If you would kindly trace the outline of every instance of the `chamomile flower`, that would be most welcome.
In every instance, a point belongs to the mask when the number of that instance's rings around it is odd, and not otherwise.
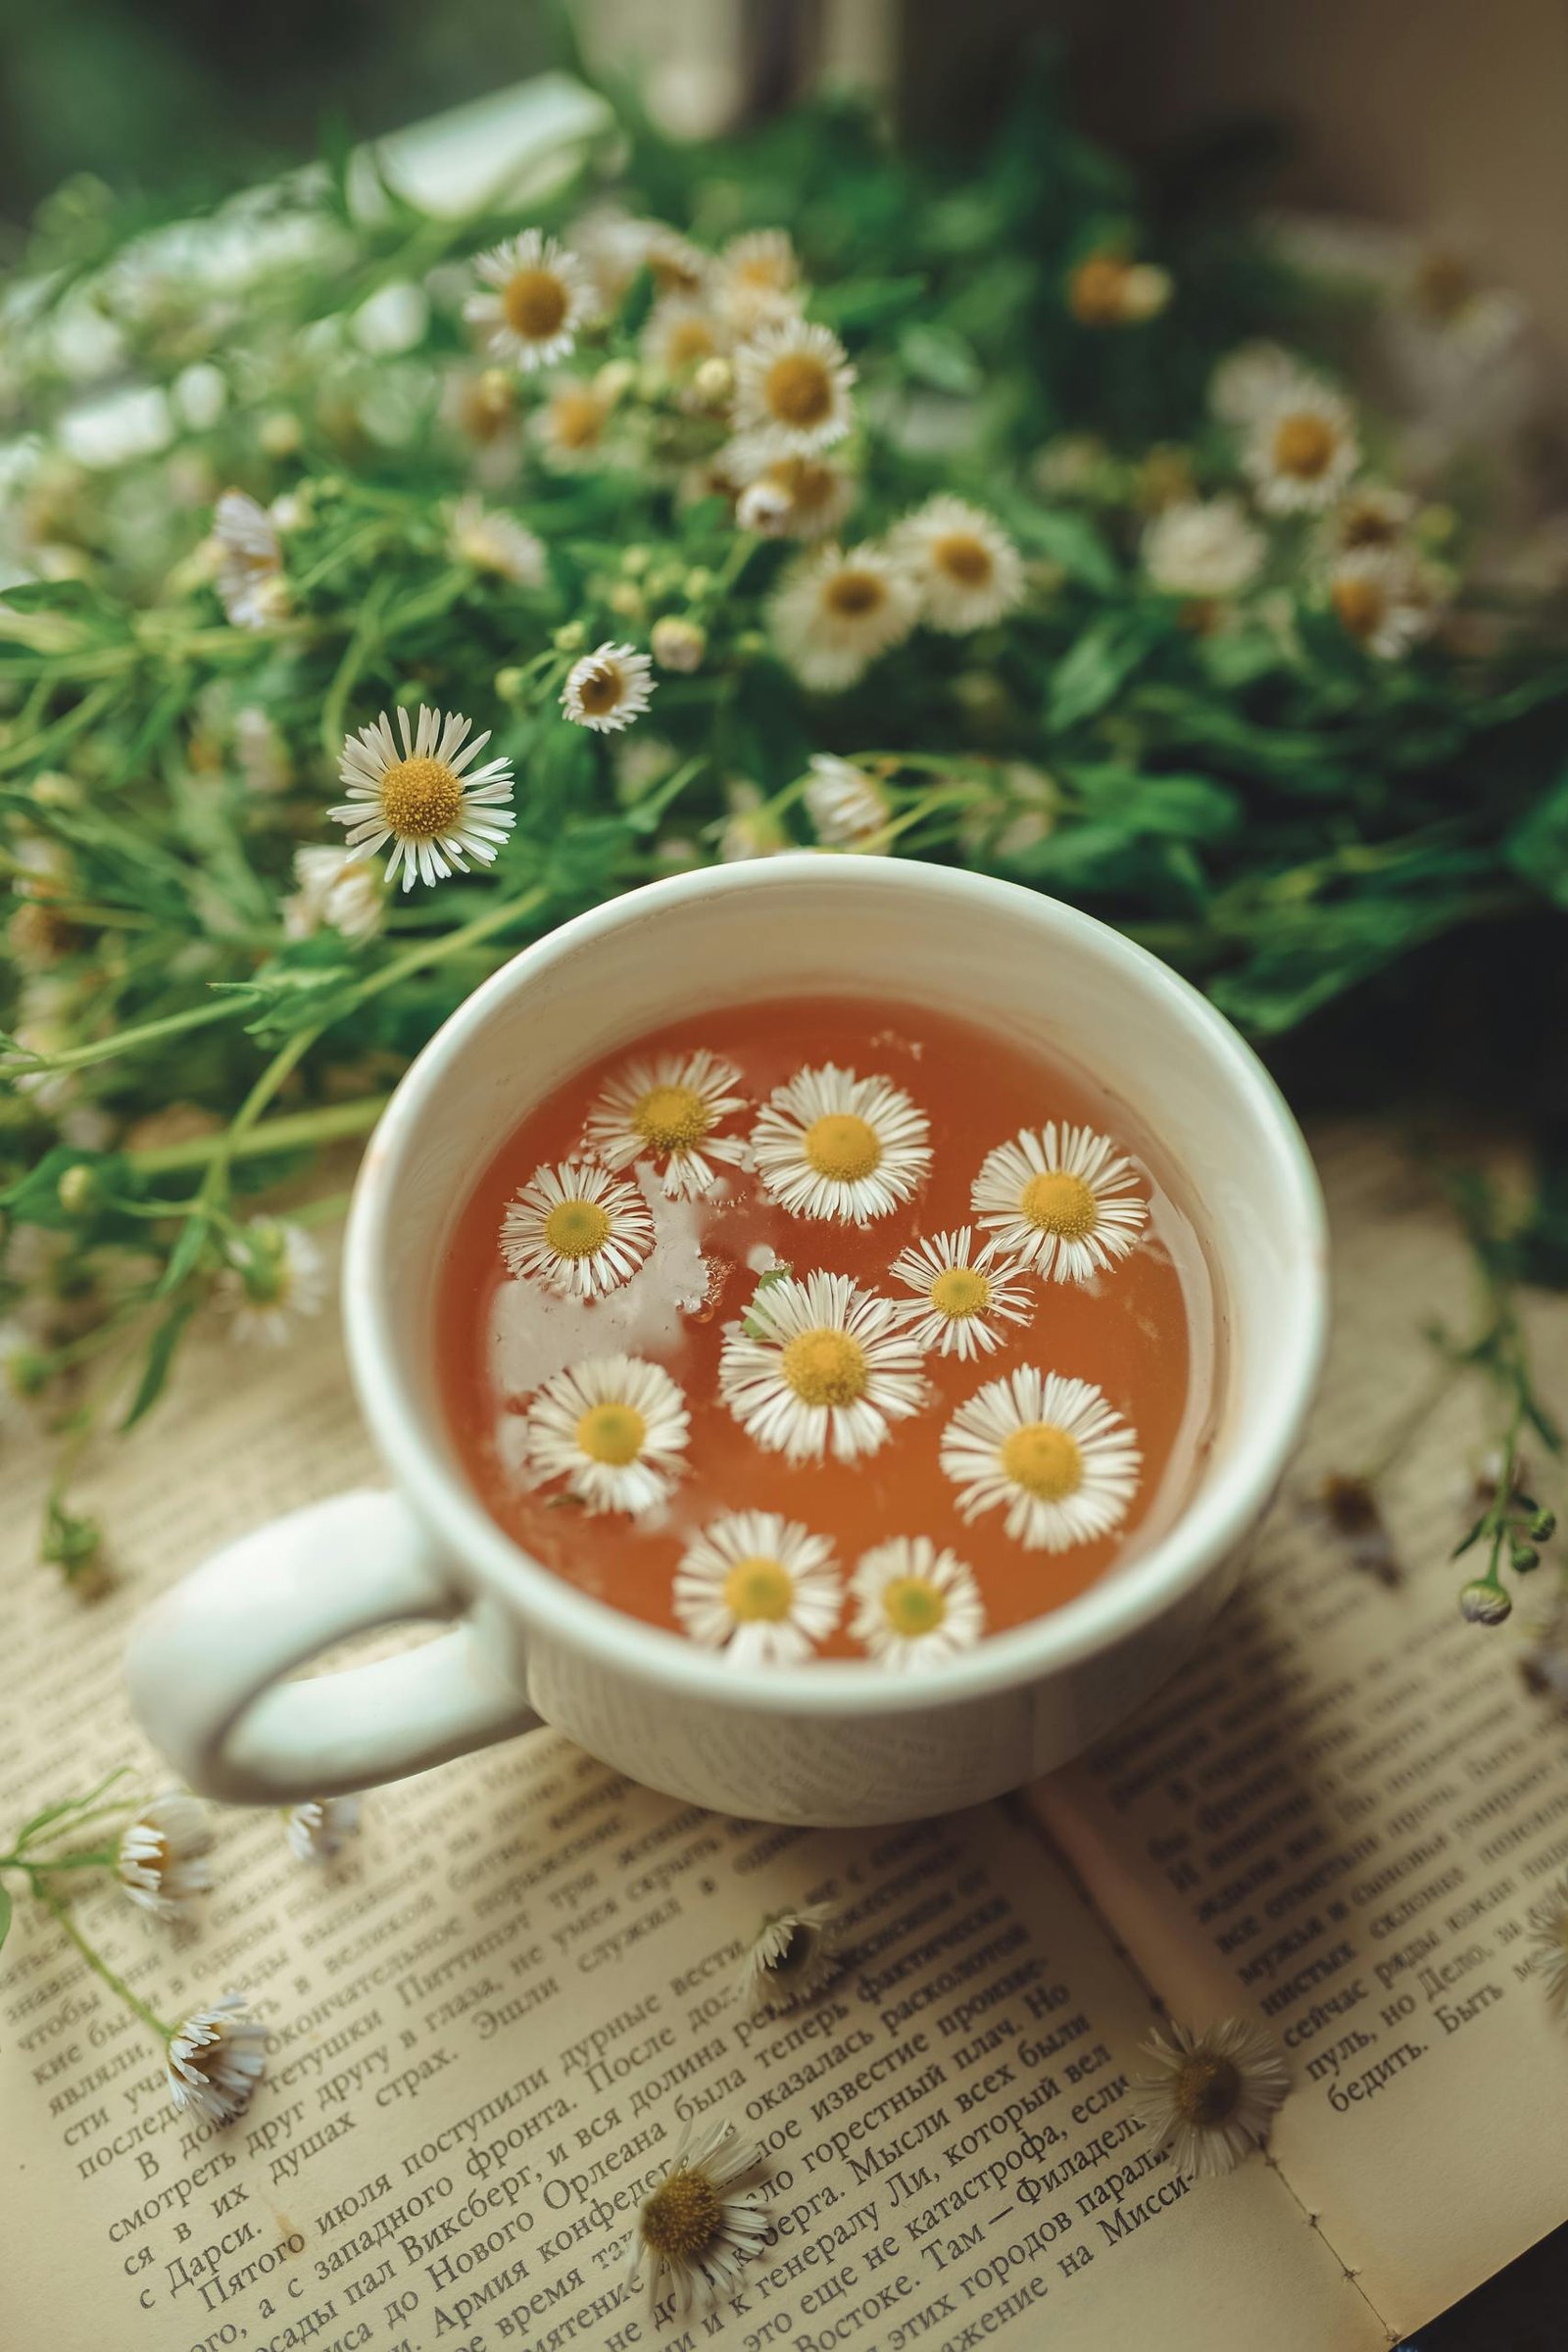
[[[448,536],[449,549],[454,558],[477,571],[487,572],[517,585],[533,588],[543,585],[547,576],[546,548],[538,536],[507,514],[485,507],[478,498],[470,495],[458,500],[452,511]]]
[[[234,1245],[236,1254],[219,1277],[218,1296],[229,1312],[229,1336],[238,1344],[280,1347],[292,1340],[297,1318],[320,1312],[326,1298],[326,1275],[320,1251],[300,1226],[262,1216],[251,1220],[240,1231]]]
[[[1345,632],[1378,660],[1397,660],[1435,628],[1442,607],[1422,567],[1399,547],[1362,547],[1339,558],[1328,577],[1329,602]]]
[[[905,1250],[889,1269],[889,1278],[916,1295],[910,1301],[899,1301],[899,1312],[915,1344],[924,1351],[933,1350],[965,1361],[994,1350],[1002,1343],[1002,1325],[1024,1325],[1033,1312],[1030,1293],[1020,1278],[1023,1268],[998,1240],[987,1241],[976,1250],[970,1226],[939,1234]]]
[[[1280,344],[1254,339],[1235,348],[1216,364],[1208,383],[1208,404],[1218,421],[1236,428],[1250,425],[1275,403],[1279,395],[1300,379],[1301,363]]]
[[[446,714],[421,704],[413,729],[406,709],[397,710],[398,737],[386,713],[344,740],[340,771],[349,799],[327,812],[346,827],[348,848],[374,856],[390,841],[386,879],[394,881],[401,865],[405,892],[418,879],[430,885],[474,861],[489,865],[516,820],[509,805],[514,788],[509,760],[502,756],[470,771],[470,763],[490,740],[489,730],[469,740],[471,720],[456,712]]]
[[[560,700],[567,719],[597,732],[619,732],[649,707],[655,684],[650,658],[627,645],[608,641],[576,662],[568,672]]]
[[[1167,307],[1175,287],[1169,272],[1155,265],[1135,263],[1118,253],[1102,250],[1086,256],[1069,273],[1066,289],[1068,307],[1080,323],[1098,328],[1142,323],[1155,317]]]
[[[856,683],[872,662],[907,636],[920,615],[919,592],[906,570],[885,549],[866,542],[845,552],[834,542],[797,560],[786,572],[768,607],[771,630],[783,660],[808,688],[821,692],[840,691]]]
[[[898,1537],[864,1554],[853,1574],[850,1590],[857,1606],[850,1631],[868,1652],[889,1670],[902,1671],[933,1665],[977,1643],[985,1630],[985,1613],[973,1573],[950,1548],[938,1548],[928,1537]]]
[[[645,2286],[650,2312],[672,2290],[678,2315],[707,2310],[736,2290],[744,2264],[763,2247],[770,2226],[766,2191],[757,2180],[765,2160],[759,2144],[740,2135],[732,2123],[719,2120],[685,2126],[662,2181],[643,2202],[630,2240],[626,2286],[633,2291]]]
[[[803,294],[800,261],[786,229],[776,228],[746,232],[731,239],[721,250],[712,269],[710,287],[715,309],[735,333],[745,335],[769,322],[777,322],[798,314]]]
[[[701,303],[686,296],[674,295],[656,303],[641,332],[640,347],[644,362],[660,375],[673,380],[689,376],[703,362],[724,355],[729,339],[710,312]]]
[[[958,1506],[966,1520],[1004,1507],[1006,1533],[1029,1549],[1060,1550],[1106,1536],[1122,1521],[1136,1489],[1142,1461],[1135,1435],[1093,1383],[1024,1366],[986,1385],[956,1410],[944,1431],[940,1447],[940,1467],[959,1490]]]
[[[294,860],[296,889],[281,905],[285,932],[290,939],[310,938],[324,928],[336,930],[345,939],[362,940],[372,936],[380,927],[386,909],[383,877],[371,861],[347,849],[309,844],[296,850]]]
[[[837,1964],[839,1941],[837,1915],[825,1903],[784,1910],[766,1917],[744,1956],[736,1990],[741,2005],[748,2014],[765,2014],[787,2009],[812,1997],[831,1979]]]
[[[1166,507],[1145,529],[1142,545],[1143,565],[1152,586],[1163,594],[1202,600],[1232,596],[1250,584],[1262,566],[1266,543],[1235,498],[1222,497],[1204,501],[1183,501]]]
[[[1568,1877],[1557,1882],[1529,1911],[1528,1920],[1531,1933],[1529,1940],[1535,1971],[1542,1978],[1548,2005],[1557,2017],[1568,2015]]]
[[[940,493],[900,522],[888,537],[889,552],[906,567],[920,597],[922,618],[928,627],[945,634],[964,634],[993,624],[1018,604],[1023,592],[1023,565],[1016,548],[993,515],[959,498]]]
[[[266,629],[287,612],[288,602],[279,533],[268,511],[243,492],[228,489],[219,499],[215,513],[213,537],[218,555],[216,587],[230,625],[255,630]]]
[[[789,537],[805,541],[818,540],[836,531],[854,504],[858,484],[845,467],[830,458],[786,457],[772,460],[750,477],[737,500],[736,518],[739,528],[766,537]]]
[[[1360,449],[1350,405],[1330,386],[1304,373],[1280,388],[1251,423],[1243,452],[1243,466],[1253,484],[1258,503],[1268,514],[1320,513],[1334,505],[1360,463]]]
[[[1157,2032],[1142,2047],[1155,2071],[1136,2080],[1132,2110],[1161,2145],[1168,2145],[1178,2171],[1188,2179],[1228,2173],[1266,2136],[1271,2120],[1291,2088],[1288,2062],[1272,2034],[1250,2021],[1232,2017],[1200,2034],[1174,2023],[1167,2034]]]
[[[623,218],[608,223],[597,241],[596,267],[603,256],[606,266],[622,272],[620,290],[624,292],[640,270],[647,269],[659,297],[699,296],[706,291],[711,268],[710,257],[669,223],[656,219]]]
[[[1417,513],[1416,502],[1409,494],[1384,483],[1362,482],[1353,484],[1325,516],[1316,535],[1316,548],[1321,560],[1331,563],[1349,554],[1378,549],[1402,548]]]
[[[178,1790],[163,1794],[144,1805],[122,1834],[117,1852],[116,1874],[128,1898],[150,1913],[165,1918],[176,1917],[192,1895],[210,1890],[213,1883],[209,1854],[213,1838],[204,1807],[193,1797]]]
[[[506,1208],[501,1229],[501,1252],[510,1271],[516,1278],[532,1281],[561,1296],[591,1299],[618,1287],[636,1273],[654,1249],[654,1223],[641,1190],[599,1166],[569,1162],[541,1167]]]
[[[672,1588],[674,1613],[685,1632],[701,1645],[722,1650],[727,1662],[739,1667],[797,1664],[838,1624],[843,1594],[829,1540],[768,1511],[742,1511],[715,1520],[684,1550]]]
[[[659,1168],[662,1187],[669,1198],[695,1198],[708,1194],[718,1180],[721,1165],[744,1165],[748,1148],[742,1137],[715,1133],[721,1122],[745,1107],[745,1098],[735,1091],[741,1076],[735,1065],[706,1050],[666,1054],[634,1061],[608,1081],[590,1112],[585,1129],[586,1147],[609,1168],[618,1170],[646,1158]]]
[[[880,1074],[864,1078],[831,1063],[804,1069],[773,1092],[751,1137],[752,1156],[767,1194],[793,1215],[865,1222],[888,1213],[912,1193],[930,1170],[929,1121],[906,1095]]]
[[[803,1279],[785,1276],[760,1285],[743,1321],[727,1327],[720,1356],[719,1394],[729,1410],[758,1444],[795,1463],[832,1456],[846,1462],[877,1451],[890,1435],[890,1423],[917,1412],[926,1396],[918,1350],[902,1329],[893,1303],[868,1293],[846,1276],[814,1271]]]
[[[763,461],[786,456],[813,457],[847,436],[852,422],[851,391],[857,376],[837,336],[823,325],[790,318],[762,326],[737,348],[734,357],[735,382],[732,420],[736,435]]]
[[[662,1367],[650,1361],[619,1353],[587,1358],[554,1376],[541,1388],[526,1413],[525,1433],[529,1469],[536,1485],[564,1478],[567,1490],[594,1511],[616,1510],[639,1515],[662,1504],[681,1469],[689,1435],[689,1415],[679,1387]]]
[[[594,381],[568,376],[554,383],[542,406],[530,417],[529,430],[538,442],[547,465],[561,472],[587,470],[603,462],[605,444],[614,406]]]
[[[1009,1251],[1045,1278],[1087,1283],[1133,1249],[1149,1217],[1147,1201],[1135,1191],[1136,1171],[1110,1141],[1086,1127],[1052,1121],[1038,1131],[1025,1130],[988,1154],[971,1189],[971,1206],[978,1220]]]
[[[247,2010],[242,1995],[231,1993],[185,2018],[170,2040],[167,2052],[168,2086],[176,2112],[192,2109],[204,2121],[222,2126],[245,2110],[265,2071],[267,2028]]]
[[[803,798],[819,845],[829,848],[867,849],[889,823],[893,808],[883,786],[862,768],[833,754],[813,754]]]
[[[308,1800],[290,1809],[286,1817],[286,1838],[292,1854],[302,1862],[327,1862],[337,1857],[350,1838],[359,1832],[361,1806],[359,1797],[351,1795],[324,1799]]]
[[[593,284],[581,262],[536,228],[531,228],[477,257],[473,266],[486,290],[470,296],[465,306],[465,318],[483,330],[490,355],[528,370],[558,363],[571,351],[582,326],[597,313]]]

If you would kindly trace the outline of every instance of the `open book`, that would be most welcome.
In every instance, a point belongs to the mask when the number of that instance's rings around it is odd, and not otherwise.
[[[185,2352],[188,2347],[569,2352],[714,2342],[746,2352],[1125,2346],[1153,2328],[1162,2352],[1350,2352],[1385,2345],[1475,2285],[1568,2214],[1568,2047],[1522,1954],[1524,1914],[1568,1863],[1568,1739],[1519,1685],[1514,1637],[1460,1624],[1448,1566],[1475,1407],[1454,1399],[1434,1418],[1395,1487],[1393,1516],[1409,1576],[1394,1591],[1365,1578],[1282,1502],[1243,1590],[1193,1665],[1096,1754],[1021,1796],[939,1822],[855,1833],[781,1831],[708,1815],[635,1788],[548,1733],[368,1796],[356,1845],[326,1868],[296,1862],[275,1815],[220,1816],[216,1888],[189,1934],[146,1923],[109,1887],[81,1898],[82,1921],[131,1984],[167,2016],[242,1985],[272,2030],[269,2074],[244,2120],[221,2132],[174,2117],[154,2042],[25,1902],[0,1971],[0,2309],[18,2352]],[[108,1466],[101,1494],[124,1584],[85,1612],[24,1557],[9,1579],[0,1785],[15,1818],[140,1751],[118,1680],[125,1627],[156,1588],[266,1514],[374,1475],[329,1337],[301,1357],[191,1364],[161,1433]],[[1364,1461],[1426,1370],[1418,1320],[1462,1307],[1463,1254],[1382,1149],[1344,1136],[1322,1142],[1338,1237],[1339,1337],[1305,1469]],[[775,2230],[734,2303],[704,2323],[655,2322],[621,2284],[634,2210],[685,2118],[728,2114],[768,2147]],[[1294,2082],[1265,2158],[1190,2186],[1129,2115],[1128,2079],[1159,2008],[1198,2026],[1238,2011],[1267,2023],[1290,2052]],[[731,1997],[737,1960],[764,1913],[808,1896],[843,1906],[850,1949],[838,1979],[808,2007],[751,2022]],[[1568,1313],[1543,1306],[1543,1362],[1568,1362]],[[8,1515],[22,1550],[26,1497],[11,1477]]]

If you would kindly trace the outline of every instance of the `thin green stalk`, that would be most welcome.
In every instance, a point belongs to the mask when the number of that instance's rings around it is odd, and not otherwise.
[[[107,1963],[77,1929],[65,1906],[46,1888],[34,1885],[38,1898],[55,1917],[62,1930],[90,1967],[111,1989],[166,2046],[172,2040],[176,2029],[165,2023]]]
[[[103,1039],[12,1066],[15,1071],[37,1068],[52,1072],[77,1069],[113,1059],[123,1053],[162,1038],[236,1017],[236,1005],[228,1001],[205,1003],[121,1031],[111,1038]],[[0,1064],[0,1075],[13,1074]]]
[[[230,1162],[289,1152],[362,1136],[373,1128],[391,1097],[384,1093],[283,1115],[261,1123],[230,1146],[225,1155]],[[218,1154],[221,1137],[215,1134],[126,1153],[128,1163],[138,1174],[153,1177],[203,1167]]]

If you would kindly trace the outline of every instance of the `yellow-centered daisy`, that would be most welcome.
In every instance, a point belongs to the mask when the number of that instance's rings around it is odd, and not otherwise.
[[[648,708],[655,685],[650,658],[627,645],[608,641],[576,662],[568,672],[560,699],[565,716],[572,721],[596,732],[620,732]]]
[[[765,2158],[759,2144],[738,2134],[735,2125],[723,2120],[685,2126],[662,2180],[642,2203],[631,2236],[625,2285],[633,2291],[646,2284],[647,2306],[653,2313],[668,2291],[680,2316],[708,2310],[736,2291],[744,2263],[763,2246],[770,2226],[765,2189],[758,2183]]]
[[[1272,514],[1322,512],[1334,504],[1361,462],[1352,410],[1335,389],[1305,374],[1279,389],[1250,424],[1243,453],[1243,466],[1253,483],[1259,507]]]
[[[979,1223],[1009,1252],[1044,1278],[1087,1283],[1133,1249],[1148,1219],[1148,1201],[1136,1191],[1137,1171],[1109,1140],[1085,1127],[1049,1121],[1041,1131],[1024,1130],[987,1155],[971,1189],[971,1206]]]
[[[568,1162],[541,1167],[505,1209],[500,1240],[502,1254],[511,1273],[561,1295],[590,1299],[620,1286],[638,1270],[654,1249],[655,1229],[646,1200],[636,1185],[614,1176],[606,1167]]]
[[[773,1512],[744,1510],[713,1521],[685,1550],[674,1578],[673,1608],[680,1626],[699,1644],[723,1651],[727,1662],[739,1667],[800,1663],[835,1628],[842,1608],[842,1591],[830,1541]]]
[[[702,304],[684,296],[672,296],[656,303],[641,332],[640,347],[643,359],[661,377],[679,378],[688,375],[704,361],[724,355],[729,339],[710,311]]]
[[[890,1268],[889,1279],[915,1294],[910,1300],[897,1302],[906,1328],[920,1349],[968,1360],[995,1350],[1004,1336],[1000,1326],[1027,1324],[1034,1305],[1018,1260],[996,1239],[975,1248],[971,1227],[933,1236],[904,1250]]]
[[[854,503],[858,486],[848,470],[831,459],[791,457],[772,460],[759,471],[751,472],[751,453],[732,445],[726,454],[743,479],[750,472],[736,504],[736,520],[739,528],[768,537],[790,537],[804,541],[817,540],[837,531]]]
[[[718,1180],[721,1165],[743,1165],[748,1152],[744,1137],[715,1133],[721,1122],[745,1107],[745,1098],[735,1091],[741,1076],[735,1065],[706,1050],[666,1054],[632,1062],[609,1080],[589,1115],[585,1130],[586,1145],[607,1166],[618,1170],[644,1158],[656,1164],[664,1193],[671,1198],[695,1198],[708,1194]]]
[[[514,788],[509,759],[496,758],[470,772],[470,763],[490,739],[489,730],[469,740],[471,721],[457,712],[444,714],[421,704],[414,730],[405,709],[396,712],[401,748],[386,713],[344,740],[340,771],[349,799],[326,813],[347,828],[348,849],[372,857],[391,841],[386,879],[395,880],[401,864],[405,892],[418,879],[429,885],[466,867],[470,858],[489,865],[516,820],[509,805]]]
[[[734,356],[735,380],[732,420],[736,434],[761,463],[777,457],[817,455],[848,435],[852,420],[851,391],[857,376],[839,340],[826,326],[790,317],[761,327],[738,347]]]
[[[1020,602],[1024,587],[1023,564],[1012,542],[993,515],[961,499],[941,493],[897,524],[887,540],[891,554],[906,566],[920,597],[922,618],[927,626],[942,633],[962,634],[993,624]]]
[[[1232,2017],[1200,2034],[1177,2022],[1140,2046],[1155,2070],[1135,2079],[1130,2109],[1160,2143],[1168,2146],[1177,2171],[1188,2179],[1226,2174],[1265,2138],[1273,2116],[1290,2090],[1291,2076],[1285,2054],[1268,2031],[1246,2019]]]
[[[885,549],[866,542],[847,551],[830,543],[791,564],[768,607],[769,625],[782,659],[808,688],[821,692],[840,691],[858,682],[871,662],[906,637],[920,616],[920,594],[907,572]]]
[[[615,1510],[640,1515],[664,1502],[682,1467],[689,1437],[689,1416],[680,1388],[662,1367],[650,1361],[619,1353],[584,1359],[546,1382],[529,1406],[524,1423],[528,1468],[535,1486],[564,1478],[567,1490],[594,1511]]]
[[[850,1584],[856,1610],[850,1630],[871,1655],[893,1672],[933,1665],[977,1643],[985,1630],[985,1613],[973,1573],[950,1548],[938,1548],[928,1537],[897,1537],[862,1555]]]
[[[597,305],[592,282],[580,260],[534,227],[477,257],[473,266],[486,290],[470,295],[465,306],[465,317],[483,331],[492,358],[511,361],[526,371],[556,364],[571,351],[581,328],[595,314]]]
[[[831,1063],[805,1069],[772,1093],[750,1138],[752,1157],[766,1193],[792,1215],[864,1223],[887,1214],[913,1193],[930,1169],[929,1121],[908,1097],[884,1076],[859,1077]]]
[[[603,462],[606,439],[614,405],[591,380],[567,376],[553,384],[544,402],[530,418],[529,431],[539,444],[547,464],[560,472],[587,470]]]
[[[716,309],[736,334],[750,334],[762,325],[788,318],[798,313],[803,293],[800,264],[788,232],[780,227],[747,232],[732,238],[720,252],[712,270],[711,290]]]
[[[743,1322],[727,1326],[720,1356],[719,1393],[724,1403],[757,1444],[795,1462],[822,1459],[827,1452],[843,1462],[875,1452],[888,1440],[891,1422],[913,1415],[926,1399],[918,1350],[902,1330],[892,1302],[865,1292],[847,1276],[814,1271],[804,1279],[783,1276],[760,1287]]]
[[[1398,659],[1435,629],[1443,607],[1429,571],[1399,546],[1363,546],[1339,558],[1328,575],[1329,602],[1343,629],[1372,657],[1386,661]]]
[[[966,1520],[1004,1507],[1006,1533],[1028,1549],[1061,1550],[1110,1534],[1124,1518],[1137,1487],[1142,1461],[1135,1434],[1093,1383],[1026,1366],[985,1385],[954,1414],[941,1437],[940,1467],[958,1489],[958,1507]]]

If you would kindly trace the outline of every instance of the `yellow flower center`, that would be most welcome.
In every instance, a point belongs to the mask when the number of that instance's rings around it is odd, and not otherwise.
[[[559,445],[569,450],[586,450],[595,447],[602,436],[604,412],[597,395],[586,387],[559,391],[552,401],[549,414],[552,433]]]
[[[524,341],[545,341],[559,332],[566,319],[569,304],[567,289],[559,275],[552,270],[537,267],[520,270],[509,280],[500,297],[507,324]]]
[[[991,1301],[992,1286],[987,1277],[973,1269],[956,1266],[944,1269],[931,1283],[928,1294],[931,1304],[944,1316],[953,1320],[966,1319],[984,1311]]]
[[[993,575],[994,564],[991,552],[980,538],[973,533],[960,531],[941,535],[931,546],[931,556],[934,565],[963,587],[978,589],[989,584]]]
[[[789,1615],[795,1590],[793,1578],[778,1559],[763,1556],[747,1556],[736,1563],[726,1577],[723,1588],[724,1604],[738,1622],[783,1622]]]
[[[655,2256],[668,2264],[687,2266],[699,2264],[718,2236],[722,2222],[722,2201],[717,2188],[706,2173],[684,2167],[672,2173],[644,2202],[639,2220],[643,2242]]]
[[[1050,1423],[1034,1423],[1022,1426],[1007,1437],[1001,1450],[1002,1468],[1011,1482],[1042,1501],[1057,1502],[1076,1492],[1082,1481],[1082,1456],[1076,1442],[1068,1433]]]
[[[626,1466],[638,1457],[647,1435],[647,1424],[642,1414],[629,1404],[607,1401],[590,1407],[578,1420],[575,1435],[578,1449],[591,1460],[616,1467]]]
[[[702,1142],[711,1125],[711,1116],[700,1092],[693,1086],[677,1084],[657,1085],[642,1096],[631,1115],[631,1125],[640,1138],[655,1152],[669,1153],[690,1150]]]
[[[812,1407],[845,1406],[864,1396],[869,1373],[863,1348],[851,1335],[836,1327],[818,1327],[798,1335],[787,1344],[782,1353],[781,1370],[787,1384],[802,1402]]]
[[[921,1637],[939,1628],[947,1615],[947,1600],[939,1588],[924,1578],[906,1576],[892,1579],[883,1589],[881,1602],[886,1619],[895,1634],[907,1638]]]
[[[805,1132],[802,1149],[806,1159],[815,1173],[830,1180],[847,1183],[866,1178],[876,1170],[882,1158],[882,1146],[872,1126],[863,1118],[854,1113],[831,1113],[818,1117]]]
[[[1378,583],[1362,576],[1348,576],[1335,581],[1331,591],[1331,600],[1338,617],[1348,633],[1359,639],[1370,637],[1377,629],[1386,612],[1386,597]]]
[[[1234,2062],[1222,2056],[1196,2054],[1188,2058],[1176,2076],[1173,2096],[1177,2111],[1187,2123],[1201,2128],[1214,2128],[1225,2122],[1236,2109],[1243,2087],[1241,2073]]]
[[[1023,1216],[1036,1228],[1064,1240],[1082,1240],[1094,1231],[1098,1218],[1098,1206],[1092,1188],[1080,1177],[1059,1168],[1031,1177],[1020,1193],[1018,1205]]]
[[[887,599],[887,585],[877,574],[868,570],[850,568],[835,573],[824,586],[823,599],[828,611],[838,617],[853,620],[862,619],[876,612]]]
[[[833,378],[822,359],[804,351],[782,355],[770,367],[764,380],[763,395],[766,406],[777,420],[802,430],[819,425],[831,416],[833,405]]]
[[[596,716],[607,715],[614,710],[623,697],[619,672],[607,662],[588,668],[576,680],[576,693],[581,708],[585,714]]]
[[[716,344],[712,330],[707,321],[699,318],[687,318],[676,321],[667,331],[664,348],[665,365],[674,372],[692,366],[716,353]]]
[[[1087,324],[1118,323],[1126,310],[1129,265],[1115,255],[1091,255],[1072,271],[1068,287],[1069,305],[1080,321]]]
[[[1341,546],[1348,551],[1391,546],[1396,543],[1399,535],[1397,522],[1390,513],[1369,500],[1349,502],[1337,515],[1337,535]]]
[[[437,840],[453,826],[462,812],[464,797],[462,780],[447,762],[426,756],[402,760],[387,769],[380,782],[378,798],[381,813],[388,827],[401,839],[422,841]]]
[[[1274,461],[1278,471],[1303,481],[1317,481],[1330,466],[1338,447],[1338,436],[1330,420],[1312,412],[1298,412],[1285,416],[1276,427],[1273,446]]]
[[[611,1237],[612,1226],[612,1216],[600,1203],[581,1198],[561,1200],[549,1211],[544,1224],[544,1237],[547,1247],[564,1258],[574,1259],[592,1255],[600,1250]]]
[[[795,509],[804,514],[816,514],[829,504],[835,488],[835,474],[830,466],[801,458],[792,458],[776,462],[768,467],[766,477],[785,491]]]

